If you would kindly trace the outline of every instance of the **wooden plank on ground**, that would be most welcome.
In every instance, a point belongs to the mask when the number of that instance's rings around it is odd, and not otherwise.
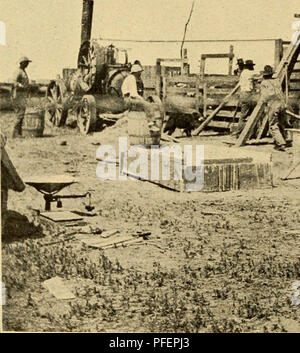
[[[115,244],[119,244],[124,243],[133,239],[135,239],[133,236],[129,235],[124,235],[122,236],[114,237],[107,239],[103,239],[100,237],[88,239],[82,239],[82,242],[91,247],[100,248],[104,248],[108,246],[114,246]]]

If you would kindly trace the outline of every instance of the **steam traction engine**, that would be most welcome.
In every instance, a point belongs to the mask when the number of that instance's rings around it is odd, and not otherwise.
[[[47,89],[46,96],[50,103],[45,113],[45,117],[46,123],[56,126],[64,126],[70,109],[76,110],[77,120],[77,125],[81,133],[86,134],[92,130],[99,128],[103,125],[104,121],[99,115],[105,113],[119,114],[125,111],[124,103],[121,92],[121,86],[124,79],[129,73],[131,65],[128,62],[127,50],[119,49],[112,45],[106,46],[101,46],[98,40],[90,40],[91,34],[93,10],[93,0],[83,0],[81,40],[81,44],[78,56],[77,69],[64,69],[64,79],[58,77],[50,83]]]

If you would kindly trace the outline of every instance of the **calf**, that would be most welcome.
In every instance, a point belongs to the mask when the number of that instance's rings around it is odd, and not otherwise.
[[[191,132],[195,129],[200,126],[200,125],[203,120],[203,118],[199,112],[195,111],[190,114],[178,113],[171,113],[163,131],[164,133],[168,132],[168,135],[172,135],[174,132],[176,128],[183,129],[187,136],[191,137]]]

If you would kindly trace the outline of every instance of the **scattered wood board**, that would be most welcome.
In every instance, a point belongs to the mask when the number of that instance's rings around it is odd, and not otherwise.
[[[112,246],[113,247],[116,245],[120,244],[136,239],[136,238],[130,235],[122,235],[124,236],[120,236],[108,239],[103,239],[98,237],[97,239],[83,239],[82,242],[91,247],[100,248],[102,249],[108,246]]]
[[[65,300],[74,299],[75,295],[67,288],[63,281],[60,277],[57,276],[43,282],[42,284],[44,288],[45,288],[58,299],[61,300]]]
[[[113,229],[111,230],[107,230],[102,232],[101,235],[102,238],[106,238],[110,237],[119,233],[119,230],[117,229]]]
[[[112,248],[116,248],[122,246],[127,246],[136,244],[140,243],[145,242],[143,239],[139,238],[135,238],[131,240],[130,240],[120,243],[115,243],[101,248],[104,250]]]
[[[44,212],[40,214],[41,216],[51,220],[55,222],[60,222],[75,221],[79,221],[83,219],[81,216],[79,216],[72,212],[68,211],[52,211],[48,212]]]

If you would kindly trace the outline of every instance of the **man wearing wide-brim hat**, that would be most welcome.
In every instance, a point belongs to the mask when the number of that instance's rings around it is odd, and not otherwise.
[[[255,100],[253,96],[255,92],[254,91],[254,79],[253,81],[255,63],[251,60],[246,60],[244,63],[244,67],[241,73],[239,82],[240,88],[239,103],[241,107],[241,113],[236,131],[232,134],[238,137],[243,130],[246,124],[247,119],[251,114],[255,106]]]
[[[274,72],[272,67],[269,65],[265,65],[263,73],[263,79],[261,83],[260,90],[260,97],[261,101],[265,104],[265,114],[268,114],[269,131],[274,140],[276,150],[284,151],[287,144],[286,137],[287,139],[287,134],[285,130],[285,114],[286,104],[285,97],[282,90],[281,85],[278,79],[274,79],[273,76]]]
[[[237,69],[234,70],[234,75],[239,76],[240,76],[242,72],[244,69],[245,64],[243,58],[238,58],[237,61]]]
[[[130,73],[124,80],[121,87],[122,94],[126,105],[127,109],[131,109],[134,107],[138,107],[143,108],[148,105],[148,103],[138,91],[138,82],[141,81],[141,75],[143,71],[143,69],[139,61],[136,61],[131,67]]]
[[[154,106],[143,98],[143,87],[141,87],[141,76],[143,69],[140,61],[136,60],[131,67],[130,73],[124,80],[121,87],[122,95],[124,99],[126,109],[130,111],[143,111],[145,112],[150,130],[156,132],[160,130],[155,124],[155,111]]]
[[[16,116],[15,117],[15,121],[13,129],[12,137],[14,138],[22,135],[22,128],[24,116],[26,108],[26,104],[29,92],[29,79],[27,74],[26,69],[31,61],[28,57],[24,56],[19,59],[19,67],[14,74],[13,79],[12,99]]]
[[[134,64],[133,64],[130,71],[130,75],[128,75],[124,80],[121,89],[124,99],[129,98],[133,100],[139,99],[139,100],[143,99],[138,93],[137,85],[137,81],[141,79],[141,74],[143,71],[143,69],[139,62]]]

